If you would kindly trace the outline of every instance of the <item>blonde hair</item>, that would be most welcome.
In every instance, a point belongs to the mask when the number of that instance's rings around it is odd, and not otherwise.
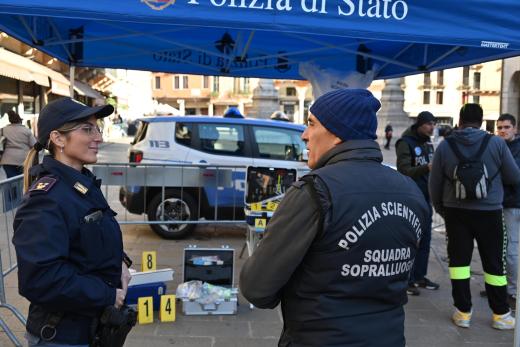
[[[30,169],[34,166],[39,165],[39,153],[41,149],[47,149],[52,157],[55,157],[56,145],[49,139],[45,147],[37,142],[35,146],[29,151],[23,164],[23,171],[24,177],[23,184],[23,188],[24,194],[28,190],[37,177],[30,175]],[[77,129],[80,125],[84,124],[84,120],[79,120],[77,121],[69,122],[62,125],[62,126],[54,130],[66,136],[70,132]]]

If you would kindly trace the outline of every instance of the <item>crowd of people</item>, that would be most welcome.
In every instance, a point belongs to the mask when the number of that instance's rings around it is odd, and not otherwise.
[[[518,235],[520,228],[517,207],[520,207],[519,171],[520,157],[516,134],[516,119],[510,114],[502,114],[497,121],[498,136],[493,136],[482,130],[483,112],[479,104],[466,104],[460,109],[458,129],[437,147],[435,154],[430,140],[435,126],[435,118],[430,112],[424,111],[417,116],[416,123],[406,130],[396,144],[397,167],[400,172],[414,179],[423,192],[426,199],[445,220],[446,226],[449,268],[455,311],[451,319],[459,327],[470,327],[472,311],[470,288],[470,265],[475,239],[479,250],[484,270],[485,291],[481,295],[487,296],[493,313],[492,326],[498,329],[514,329],[514,319],[511,313],[511,307],[516,308],[516,284]],[[427,266],[431,228],[422,239],[410,278],[408,294],[419,295],[418,287],[436,290],[439,286],[426,278]]]
[[[448,245],[449,268],[455,311],[452,318],[454,323],[461,327],[469,327],[471,321],[472,311],[470,288],[470,265],[475,239],[479,250],[484,271],[485,286],[490,308],[493,312],[492,327],[499,329],[513,329],[515,321],[510,308],[513,300],[508,300],[506,273],[513,271],[507,268],[507,234],[518,234],[519,230],[511,229],[511,225],[503,225],[504,188],[519,194],[520,170],[507,144],[512,140],[503,137],[504,132],[499,132],[499,136],[494,136],[480,129],[483,119],[483,109],[477,104],[465,104],[460,111],[459,129],[440,143],[434,155],[430,173],[429,188],[433,207],[445,219]],[[506,115],[502,115],[498,120],[501,124]],[[509,293],[513,299],[517,293]]]

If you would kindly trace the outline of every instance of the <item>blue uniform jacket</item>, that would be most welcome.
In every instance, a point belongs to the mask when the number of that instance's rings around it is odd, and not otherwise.
[[[59,326],[55,342],[83,342],[92,317],[99,315],[103,308],[114,304],[116,291],[120,284],[123,248],[120,228],[99,187],[101,182],[87,169],[80,172],[55,160],[47,155],[41,164],[32,168],[31,172],[39,177],[24,197],[15,217],[13,242],[17,253],[18,267],[19,293],[30,301],[29,320],[36,305],[49,312],[66,312]]]

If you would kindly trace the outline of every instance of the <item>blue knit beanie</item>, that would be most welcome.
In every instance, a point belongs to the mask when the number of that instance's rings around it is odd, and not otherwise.
[[[376,139],[377,121],[376,112],[380,109],[381,105],[379,101],[373,96],[371,92],[365,89],[339,89],[327,93],[319,97],[312,105],[310,111],[329,131],[344,141],[360,139]]]

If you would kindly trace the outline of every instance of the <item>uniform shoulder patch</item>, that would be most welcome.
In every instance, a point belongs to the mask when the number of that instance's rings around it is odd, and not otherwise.
[[[48,192],[54,186],[57,181],[57,179],[53,177],[46,176],[41,178],[35,182],[29,190],[29,192]]]
[[[306,183],[307,185],[307,182],[300,180],[298,181],[297,181],[293,183],[292,182],[292,186],[298,189],[301,189]]]

